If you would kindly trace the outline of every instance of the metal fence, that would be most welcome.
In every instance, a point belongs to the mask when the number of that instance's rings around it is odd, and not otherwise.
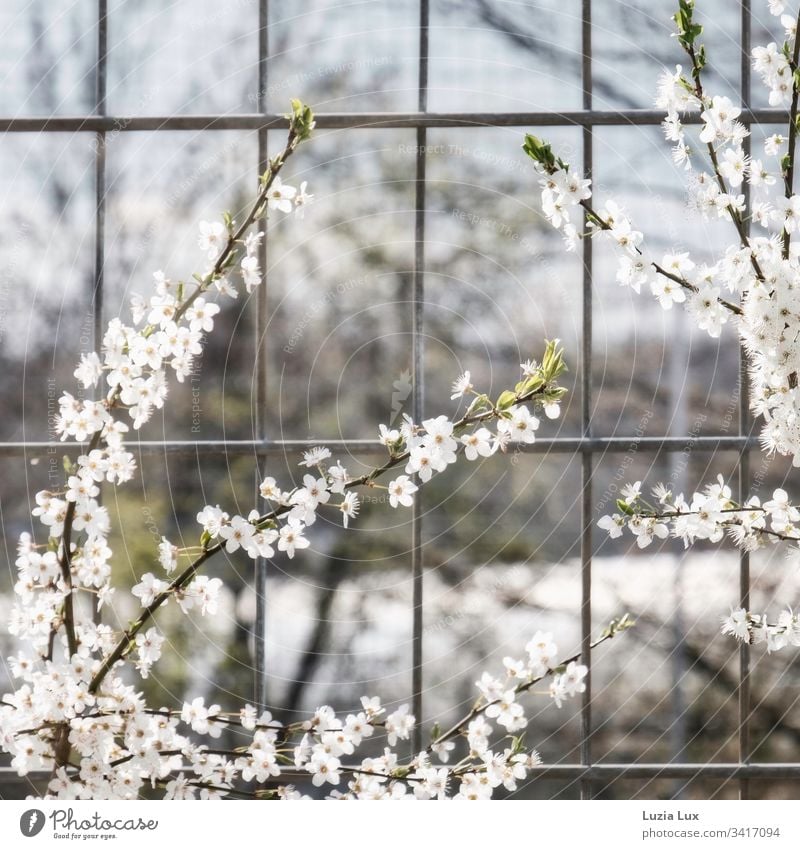
[[[740,647],[738,697],[738,762],[705,764],[670,763],[594,764],[591,671],[592,554],[593,550],[592,478],[598,457],[630,447],[631,436],[594,437],[592,431],[592,241],[583,240],[581,395],[581,436],[576,438],[541,438],[524,450],[582,457],[581,536],[581,647],[590,672],[582,699],[580,763],[547,766],[536,775],[565,782],[578,782],[585,799],[600,785],[617,778],[737,781],[742,799],[748,796],[750,781],[760,779],[800,779],[800,763],[750,763],[749,720],[750,711],[749,646]],[[413,128],[416,132],[415,246],[410,297],[412,305],[413,418],[420,421],[424,411],[424,357],[423,334],[425,289],[426,143],[428,128],[561,126],[582,128],[584,173],[592,172],[592,131],[595,126],[658,125],[664,116],[659,112],[641,109],[606,111],[592,109],[592,1],[582,0],[582,109],[578,111],[509,113],[485,112],[434,113],[427,110],[430,2],[420,0],[417,112],[318,113],[318,128]],[[267,167],[267,131],[287,127],[286,118],[267,114],[267,62],[269,55],[268,0],[259,2],[258,110],[256,114],[135,116],[106,114],[107,0],[97,0],[97,58],[94,114],[80,117],[0,117],[0,131],[7,133],[95,133],[95,240],[92,302],[95,344],[99,350],[105,318],[103,308],[104,231],[106,202],[105,140],[108,132],[249,130],[258,132],[258,174]],[[189,454],[200,457],[218,453],[262,456],[307,448],[314,444],[305,440],[269,440],[263,414],[267,402],[266,350],[257,344],[256,383],[257,439],[234,441],[144,441],[136,445],[145,454]],[[416,501],[412,518],[413,637],[411,690],[414,714],[421,720],[425,718],[423,663],[423,571],[426,557],[422,543],[422,499]],[[741,363],[738,435],[693,437],[696,450],[739,452],[739,488],[745,494],[750,483],[749,452],[757,444],[751,433],[744,367]],[[740,0],[741,40],[740,94],[743,121],[747,124],[784,122],[786,115],[779,109],[750,109],[750,0]],[[266,704],[266,563],[257,563],[255,698],[259,704]],[[637,449],[644,453],[677,452],[685,449],[686,437],[638,437]],[[0,457],[45,453],[49,442],[0,442]],[[359,439],[325,440],[329,447],[364,452],[384,450],[374,441]],[[256,334],[261,337],[269,311],[269,280],[258,288]],[[750,580],[748,554],[740,554],[740,602],[748,608]],[[22,785],[5,769],[0,776],[0,796],[11,794]],[[421,722],[412,745],[417,752],[421,747]],[[267,243],[263,243],[260,264],[266,270]]]

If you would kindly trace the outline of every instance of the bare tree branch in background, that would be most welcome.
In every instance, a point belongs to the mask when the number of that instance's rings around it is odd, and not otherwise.
[[[297,670],[286,698],[286,711],[294,715],[301,710],[303,697],[307,686],[314,682],[315,676],[324,655],[324,647],[330,644],[329,636],[331,629],[330,616],[339,586],[349,574],[349,564],[334,557],[326,558],[323,579],[327,584],[319,587],[316,602],[315,624],[309,636],[303,653],[297,666]]]
[[[580,74],[581,64],[581,53],[568,50],[552,40],[551,35],[525,26],[522,18],[525,7],[515,4],[513,8],[514,15],[505,14],[494,0],[472,0],[471,5],[477,18],[482,24],[504,36],[515,45],[555,66],[561,71],[567,71],[577,78]],[[639,105],[625,91],[601,78],[594,78],[593,83],[594,94],[601,98],[611,99],[622,108],[630,108]],[[463,16],[465,9],[464,4],[458,0],[453,0],[445,6],[448,12],[456,16]]]

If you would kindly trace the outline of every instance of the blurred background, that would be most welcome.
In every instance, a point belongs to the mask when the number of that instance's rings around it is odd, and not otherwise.
[[[520,149],[524,127],[433,128],[427,132],[424,326],[426,413],[454,413],[449,383],[468,368],[476,386],[495,394],[516,381],[520,362],[540,354],[544,337],[562,339],[570,367],[562,419],[541,425],[541,437],[579,437],[583,309],[592,309],[591,425],[594,436],[686,438],[686,450],[663,454],[632,445],[594,455],[592,522],[611,510],[623,483],[638,480],[692,489],[721,473],[735,487],[739,455],[697,450],[692,439],[739,432],[739,352],[730,327],[718,341],[692,331],[686,315],[617,286],[611,252],[595,250],[592,304],[583,303],[581,256],[568,253],[540,213],[536,175]],[[227,304],[193,376],[138,436],[145,440],[244,440],[257,438],[254,422],[262,416],[269,440],[374,439],[378,427],[411,410],[416,133],[413,129],[320,130],[286,167],[287,182],[307,181],[316,199],[303,217],[269,221],[266,326],[256,327],[255,296]],[[424,504],[424,721],[447,723],[469,709],[481,670],[498,668],[539,628],[551,630],[566,655],[580,643],[581,457],[546,451],[451,468],[427,486]],[[593,532],[593,620],[598,633],[613,616],[629,610],[640,624],[594,656],[592,758],[599,763],[728,763],[738,761],[738,647],[718,634],[720,619],[739,598],[739,555],[730,545],[684,552],[671,541],[642,551]],[[55,442],[51,414],[81,352],[91,350],[95,198],[93,132],[45,132],[0,135],[0,404],[0,443]],[[410,514],[366,498],[352,531],[321,517],[302,556],[268,563],[266,580],[267,698],[273,714],[289,721],[323,703],[351,710],[364,692],[400,704],[411,692],[412,603]],[[106,144],[105,318],[126,313],[129,296],[150,291],[153,271],[184,279],[203,264],[196,245],[197,221],[243,208],[254,189],[258,151],[256,131],[130,131],[121,123]],[[107,113],[116,116],[255,113],[258,108],[258,3],[254,0],[110,0]],[[429,110],[440,112],[563,112],[582,108],[580,0],[431,0]],[[267,111],[283,113],[291,96],[308,101],[317,112],[413,112],[417,109],[418,5],[413,0],[270,0]],[[206,502],[245,514],[257,503],[255,483],[269,473],[288,487],[301,476],[295,451],[264,456],[218,452],[211,456],[140,455],[136,481],[104,497],[114,520],[114,582],[129,588],[152,566],[160,535],[191,545],[198,536],[195,514]],[[95,104],[96,4],[71,0],[5,0],[0,8],[0,116],[87,116]],[[253,562],[240,554],[219,558],[209,570],[226,584],[222,614],[210,620],[163,613],[170,648],[143,688],[152,704],[175,705],[191,692],[230,708],[253,696],[256,600]],[[731,240],[724,223],[704,223],[686,207],[683,173],[674,167],[658,126],[629,125],[595,129],[593,179],[600,197],[615,197],[645,232],[653,255],[678,248],[712,263]],[[658,73],[682,60],[670,35],[673,0],[593,0],[594,109],[650,108]],[[790,650],[773,656],[753,650],[751,744],[753,762],[798,761],[800,669]],[[18,534],[30,529],[32,496],[50,483],[52,452],[0,448],[0,618],[7,618]],[[710,60],[707,89],[739,99],[740,8],[726,0],[699,0]],[[580,762],[580,700],[558,709],[541,696],[532,708],[527,738],[550,764]],[[737,797],[738,781],[655,779],[596,782],[592,791],[602,798]],[[798,592],[797,559],[777,550],[752,557],[753,607],[771,610]],[[762,496],[787,482],[788,464],[753,453],[753,491]],[[583,153],[580,127],[530,128],[576,164]],[[525,783],[518,797],[576,797],[577,781],[541,778]],[[798,798],[797,782],[752,781],[752,796]],[[776,20],[755,0],[753,44],[767,43]],[[266,356],[267,404],[257,412],[253,363],[260,351]],[[379,455],[366,450],[335,453],[354,475],[371,466]],[[126,622],[137,608],[121,590],[106,621]],[[283,131],[269,132],[270,151],[282,148]],[[3,656],[15,646],[2,634]],[[777,129],[757,126],[756,139]],[[0,667],[0,692],[10,685]]]

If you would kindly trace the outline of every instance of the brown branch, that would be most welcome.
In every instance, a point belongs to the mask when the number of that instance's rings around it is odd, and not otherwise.
[[[669,279],[678,284],[683,288],[695,294],[699,291],[696,286],[680,276],[668,271],[653,260],[649,263],[657,273]],[[592,221],[604,231],[613,231],[612,226],[595,211],[587,199],[583,199],[579,203],[589,215]],[[733,314],[740,316],[742,315],[742,309],[738,306],[722,298],[718,297],[717,302]],[[634,248],[641,257],[643,253],[639,247]]]
[[[222,548],[222,542],[208,548],[179,575],[171,581],[168,587],[157,595],[154,599],[142,612],[139,617],[129,628],[125,630],[114,648],[103,660],[100,667],[93,677],[89,687],[89,692],[93,694],[97,692],[100,685],[111,668],[131,650],[134,644],[133,640],[144,625],[152,618],[156,611],[175,591],[184,587],[191,581],[202,564]]]
[[[676,519],[685,516],[700,515],[700,510],[676,511],[660,513],[653,511],[629,514],[629,518],[635,518],[654,519],[659,521]],[[774,537],[779,540],[783,541],[800,542],[800,536],[791,536],[766,528],[750,528],[749,534],[761,534]],[[752,507],[743,507],[725,508],[716,512],[724,514],[736,514],[754,512],[766,512],[763,507],[754,506]],[[718,523],[719,526],[727,528],[744,526],[744,522],[736,519],[730,519]]]
[[[481,715],[492,705],[500,703],[500,698],[481,704],[477,704],[461,719],[449,729],[432,741],[425,750],[427,754],[432,754],[434,745],[445,742],[464,733],[471,721]],[[556,669],[550,669],[543,675],[532,679],[517,686],[514,691],[517,696],[528,691],[536,684],[555,673]],[[591,644],[589,649],[593,649],[614,637],[616,632],[610,630]],[[579,660],[583,655],[579,652],[560,662],[557,668]]]
[[[275,180],[286,161],[295,151],[302,140],[292,124],[290,125],[287,142],[282,152],[271,161],[261,189],[243,222],[234,232],[230,234],[225,246],[216,261],[211,271],[203,278],[203,282],[183,303],[176,312],[174,319],[176,323],[201,294],[205,292],[212,283],[221,276],[228,266],[235,250],[236,245],[242,238],[253,223],[263,215],[268,201],[269,192]]]
[[[194,292],[186,299],[176,311],[174,318],[176,322],[182,317],[200,295],[207,291],[211,284],[222,275],[230,263],[237,245],[249,228],[264,212],[268,199],[269,192],[275,180],[286,161],[294,152],[300,144],[301,139],[292,123],[289,130],[287,142],[283,151],[271,161],[260,191],[241,225],[233,232],[229,234],[225,246],[211,269]],[[61,573],[67,590],[65,598],[64,623],[67,634],[70,655],[76,654],[77,646],[72,598],[71,557],[70,547],[72,530],[76,509],[76,502],[68,502],[62,535],[62,552],[60,560]],[[107,408],[113,407],[121,392],[121,385],[116,385],[109,393],[106,400]],[[88,454],[100,445],[102,431],[98,431],[93,436],[86,450]]]
[[[158,594],[129,628],[124,631],[112,652],[107,655],[91,682],[89,689],[91,693],[95,693],[111,668],[133,648],[133,640],[142,628],[153,616],[158,608],[167,601],[172,594],[189,583],[203,564],[223,548],[224,540],[207,548],[179,575],[171,581],[167,588]],[[349,488],[363,485],[370,486],[374,480],[410,457],[410,451],[391,456],[387,463],[358,478],[354,479],[345,485]],[[491,410],[471,415],[466,414],[454,424],[454,430],[461,430],[471,425],[493,418],[500,417],[501,413],[493,406]],[[516,396],[515,403],[524,403],[544,394],[548,388],[546,384],[539,388]],[[258,518],[258,524],[282,517],[291,509],[289,505]]]
[[[788,200],[793,194],[793,189],[795,165],[794,160],[797,133],[798,105],[800,94],[800,89],[795,75],[798,70],[798,63],[800,59],[800,31],[800,10],[798,12],[792,59],[789,66],[792,74],[792,85],[793,89],[788,130],[788,165],[784,175],[785,187],[785,196]],[[791,237],[789,233],[784,230],[783,239],[783,259],[789,259]]]
[[[738,234],[741,246],[748,249],[750,253],[750,261],[757,278],[761,281],[765,279],[759,264],[752,250],[748,236],[740,212],[730,203],[727,208]],[[685,45],[685,50],[692,64],[692,74],[695,84],[695,93],[702,107],[705,101],[705,96],[701,80],[701,67],[693,43]],[[720,171],[717,155],[712,142],[707,142],[707,149],[716,179],[718,185],[723,194],[729,194],[727,185]]]

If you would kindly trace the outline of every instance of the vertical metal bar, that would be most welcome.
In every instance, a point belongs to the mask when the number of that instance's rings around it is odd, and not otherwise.
[[[581,649],[583,662],[589,669],[586,679],[586,689],[582,696],[580,757],[583,765],[590,765],[592,760],[591,741],[592,728],[591,709],[591,631],[592,627],[591,606],[592,560],[592,482],[593,456],[590,450],[582,455],[581,554]],[[585,439],[591,437],[592,363],[592,240],[583,239],[583,263],[581,381],[581,403],[582,433]],[[582,0],[582,26],[581,37],[582,59],[582,105],[585,110],[592,110],[592,41],[591,0]],[[588,178],[592,170],[592,126],[589,122],[583,129],[583,172]],[[592,783],[587,779],[581,779],[581,798],[592,798]]]
[[[255,344],[256,348],[255,377],[255,410],[254,423],[255,437],[263,443],[267,434],[266,416],[267,402],[267,351],[265,347],[265,330],[268,318],[268,304],[266,270],[267,258],[266,231],[259,250],[259,262],[264,278],[261,285],[256,288]],[[266,609],[267,575],[268,563],[264,558],[258,558],[255,563],[256,616],[254,638],[255,660],[254,685],[254,698],[259,711],[266,709],[268,693],[267,682]],[[265,115],[268,108],[267,85],[269,6],[268,0],[261,0],[259,7],[258,74],[257,110]],[[261,128],[258,132],[258,174],[262,174],[268,166],[268,131]]]
[[[103,316],[104,252],[106,197],[106,131],[98,131],[95,136],[95,236],[91,307],[94,351],[99,352],[102,344],[104,315]],[[97,0],[97,54],[95,70],[95,97],[94,110],[97,115],[106,115],[107,69],[107,0]],[[97,624],[101,618],[97,598],[93,596],[93,619]]]
[[[95,350],[100,350],[103,333],[103,293],[104,259],[105,204],[106,182],[106,131],[97,131],[95,141],[95,246],[92,303],[93,330]],[[95,113],[102,116],[106,115],[107,43],[107,0],[98,0],[97,37],[97,56],[95,80]]]
[[[743,643],[739,647],[738,732],[739,763],[748,763],[750,755],[750,646]],[[751,19],[750,0],[741,0],[741,47],[740,94],[742,106],[749,109],[751,84],[750,69]],[[748,372],[745,353],[740,348],[739,383],[739,436],[750,431]],[[739,584],[740,604],[748,610],[750,602],[750,566],[749,553],[740,551]],[[751,483],[749,449],[743,448],[739,462],[739,500],[745,501]],[[749,798],[749,781],[743,778],[739,783],[739,794],[742,799]],[[746,155],[750,154],[750,137],[743,142]],[[749,185],[744,185],[745,199],[749,205]],[[744,224],[749,234],[749,220]]]
[[[414,263],[412,300],[413,396],[413,419],[420,423],[424,414],[424,346],[423,342],[424,308],[425,226],[426,186],[426,154],[427,132],[426,127],[419,127],[416,131],[415,217]],[[418,752],[422,747],[423,695],[423,603],[422,488],[416,494],[412,517],[412,582],[413,586],[412,617],[412,699],[413,711],[417,721],[412,738],[413,751]],[[418,111],[423,112],[427,110],[429,36],[429,0],[420,0],[419,19]]]
[[[672,650],[670,654],[670,663],[672,674],[672,688],[669,695],[671,714],[669,725],[669,735],[670,763],[684,762],[688,735],[686,703],[685,680],[689,667],[686,648],[685,583],[686,564],[684,548],[679,540],[669,540],[668,550],[672,553],[674,562],[673,583],[673,599],[674,609],[669,622],[672,639]],[[682,390],[686,375],[687,363],[685,353],[689,345],[685,313],[677,313],[673,310],[668,370],[668,383],[672,408],[668,433],[672,436],[685,437],[689,430],[687,399]],[[687,484],[686,464],[687,456],[685,452],[670,455],[669,462],[671,483],[676,490],[682,492],[686,490]],[[671,784],[670,799],[681,799],[685,797],[686,782],[676,778]]]

